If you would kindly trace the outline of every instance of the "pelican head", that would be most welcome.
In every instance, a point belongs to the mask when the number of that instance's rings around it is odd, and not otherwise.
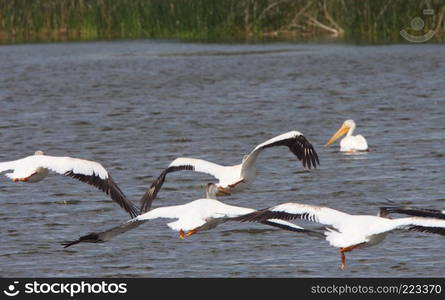
[[[217,185],[213,183],[208,183],[206,186],[206,198],[209,199],[216,199],[217,196],[224,196],[231,195],[231,193],[229,189]]]
[[[36,151],[35,151],[34,155],[44,155],[44,152],[40,150]]]
[[[209,199],[216,199],[216,196],[218,192],[218,187],[213,183],[208,183],[206,186],[206,198]]]
[[[352,133],[356,126],[355,122],[352,120],[347,120],[343,122],[342,126],[338,130],[329,140],[325,145],[325,147],[327,147],[334,143],[335,141],[347,133],[352,134]]]
[[[232,193],[230,192],[230,188],[226,188],[216,184],[212,183],[208,183],[206,187],[206,194],[207,198],[212,199],[216,199],[216,197],[226,196],[230,196]]]

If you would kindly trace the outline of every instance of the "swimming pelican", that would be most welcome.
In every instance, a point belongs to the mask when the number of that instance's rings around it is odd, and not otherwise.
[[[212,229],[225,222],[231,218],[256,211],[253,209],[235,206],[225,204],[215,199],[207,198],[203,198],[181,205],[161,207],[153,209],[109,230],[98,233],[93,233],[80,237],[78,240],[61,243],[65,248],[81,242],[98,243],[108,241],[114,237],[137,227],[147,221],[159,218],[178,219],[167,224],[172,230],[179,232],[179,237],[183,239],[201,231]],[[261,223],[280,228],[296,232],[303,232],[312,235],[316,235],[320,233],[308,230],[289,222],[277,219],[268,220],[264,219]],[[215,184],[208,184],[206,188],[207,196],[214,198],[218,189]]]
[[[0,173],[10,170],[14,172],[4,174],[15,182],[21,182],[34,183],[43,180],[51,171],[74,178],[91,185],[110,195],[111,199],[116,202],[129,213],[132,218],[139,214],[139,209],[131,201],[127,200],[124,194],[113,180],[107,171],[100,163],[76,158],[50,156],[46,155],[41,151],[36,151],[35,154],[18,160],[3,162],[0,163]]]
[[[375,245],[381,242],[389,232],[400,229],[440,234],[445,236],[445,220],[432,218],[416,217],[410,217],[391,219],[380,216],[364,215],[352,215],[333,209],[327,207],[310,205],[295,203],[285,203],[273,207],[253,212],[243,216],[232,218],[236,221],[254,221],[259,222],[269,219],[280,219],[288,221],[295,219],[303,219],[329,226],[324,233],[327,240],[331,246],[339,248],[341,259],[340,269],[344,269],[345,265],[345,253],[351,251],[356,248],[361,248]]]
[[[264,149],[277,146],[287,146],[294,155],[301,161],[304,167],[309,169],[316,166],[319,162],[318,156],[312,145],[303,134],[297,131],[291,131],[270,139],[256,146],[248,155],[244,156],[241,164],[230,166],[224,166],[203,160],[191,158],[177,158],[168,166],[152,184],[142,199],[141,210],[145,212],[161,188],[168,173],[185,170],[200,172],[209,174],[220,180],[217,184],[218,190],[218,196],[228,195],[235,190],[240,190],[253,182],[256,175],[255,163],[258,156]]]
[[[338,131],[332,136],[326,144],[325,147],[329,146],[345,134],[347,135],[340,142],[340,152],[349,152],[368,151],[368,145],[366,139],[361,135],[352,136],[354,130],[357,126],[353,120],[346,120],[342,125]]]

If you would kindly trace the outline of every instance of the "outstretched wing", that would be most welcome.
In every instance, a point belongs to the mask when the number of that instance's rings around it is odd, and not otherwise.
[[[278,219],[272,219],[270,220],[263,221],[260,223],[265,224],[274,227],[289,231],[301,233],[305,233],[309,235],[318,237],[323,238],[326,236],[322,233],[316,231],[305,229],[293,223]]]
[[[156,208],[138,216],[122,224],[105,231],[97,233],[94,232],[80,237],[78,240],[68,241],[63,242],[62,244],[65,248],[76,244],[85,242],[90,243],[99,243],[106,242],[110,240],[116,236],[124,233],[138,227],[145,222],[149,220],[160,218],[171,218],[169,219],[179,218],[183,210],[184,205],[174,206],[162,207]]]
[[[405,217],[407,218],[392,219],[390,226],[392,226],[385,231],[389,231],[399,229],[403,229],[413,231],[425,232],[430,233],[437,234],[445,236],[445,220],[436,218],[424,217]]]
[[[129,213],[132,218],[139,214],[139,209],[134,204],[134,203],[127,199],[121,190],[113,180],[105,168],[99,163],[92,161],[68,157],[58,157],[43,155],[34,155],[29,163],[31,165],[35,168],[42,167],[63,175],[71,177],[95,187],[109,195],[116,202]]]
[[[350,216],[350,215],[337,210],[326,207],[294,203],[291,202],[282,204],[269,208],[257,211],[241,216],[233,218],[233,220],[244,222],[262,222],[271,219],[279,219],[287,221],[297,219],[302,219],[322,224],[327,226],[331,226],[335,228],[339,228],[341,223]]]
[[[304,135],[297,131],[291,131],[275,137],[266,141],[255,147],[253,151],[244,159],[242,167],[241,175],[243,175],[243,171],[251,167],[255,162],[257,157],[260,152],[267,148],[278,146],[284,146],[288,147],[293,154],[302,162],[303,167],[310,169],[313,167],[315,168],[319,163],[319,159],[317,154],[312,144],[308,141]]]
[[[177,158],[170,164],[168,168],[163,171],[159,176],[151,185],[143,196],[141,200],[141,211],[146,212],[150,209],[153,201],[162,187],[167,175],[168,174],[173,172],[186,170],[204,173],[211,175],[220,180],[223,176],[224,167],[220,165],[214,163],[199,159],[187,158]]]
[[[81,237],[77,240],[71,241],[65,241],[61,243],[65,248],[69,247],[76,244],[85,242],[90,243],[99,243],[106,242],[110,240],[116,236],[138,227],[140,225],[146,221],[133,219],[120,225],[108,230],[102,232],[96,233],[91,233]]]
[[[422,217],[428,217],[441,219],[445,219],[445,210],[428,209],[422,208],[418,208],[405,206],[401,207],[392,206],[388,207],[380,207],[380,213],[386,215],[390,213],[396,213]]]
[[[17,164],[20,163],[21,160],[15,160],[13,161],[1,162],[0,165],[0,173],[5,172],[3,171],[13,170],[15,169]]]

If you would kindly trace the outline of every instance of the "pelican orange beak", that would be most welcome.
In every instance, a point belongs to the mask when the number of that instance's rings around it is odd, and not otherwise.
[[[218,187],[217,191],[216,196],[227,196],[231,195],[231,193],[229,189],[227,188],[222,187]]]
[[[343,124],[340,128],[328,141],[325,145],[325,147],[327,147],[331,145],[333,143],[338,139],[344,135],[349,131],[350,127]]]
[[[198,230],[199,229],[195,228],[191,230],[186,233],[186,237],[188,237],[198,232]]]

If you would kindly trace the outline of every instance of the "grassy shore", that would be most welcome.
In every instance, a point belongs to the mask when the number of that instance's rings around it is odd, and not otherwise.
[[[280,39],[296,39],[327,38],[374,42],[395,42],[403,40],[399,32],[405,29],[408,33],[418,36],[432,30],[436,31],[432,41],[440,42],[445,40],[445,0],[309,0],[305,1],[293,0],[0,0],[0,43],[18,42],[131,38],[170,38],[211,40],[275,38]],[[426,8],[434,14],[424,14]],[[418,16],[416,24],[411,21]]]

